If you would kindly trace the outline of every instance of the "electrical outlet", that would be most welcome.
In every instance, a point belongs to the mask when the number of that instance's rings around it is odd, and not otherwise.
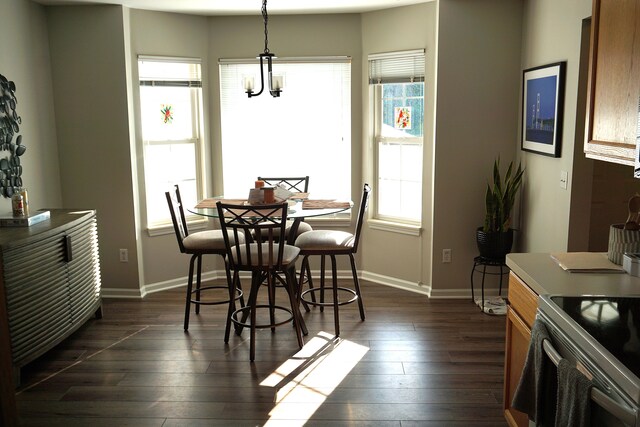
[[[450,249],[443,249],[442,254],[442,262],[445,263],[451,263],[452,257],[452,250]]]
[[[568,176],[568,172],[566,171],[560,171],[560,188],[567,190]]]
[[[120,249],[119,252],[119,256],[120,262],[128,262],[128,250],[126,249]]]

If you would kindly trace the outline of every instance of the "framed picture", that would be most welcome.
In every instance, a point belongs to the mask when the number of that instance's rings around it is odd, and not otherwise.
[[[523,71],[522,141],[523,150],[554,157],[560,157],[561,149],[562,125],[566,61],[528,69]]]

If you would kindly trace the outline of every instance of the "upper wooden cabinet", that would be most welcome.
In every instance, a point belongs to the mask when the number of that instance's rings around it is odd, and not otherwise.
[[[629,165],[634,165],[639,123],[640,83],[640,0],[594,0],[591,26],[585,144],[586,157]]]

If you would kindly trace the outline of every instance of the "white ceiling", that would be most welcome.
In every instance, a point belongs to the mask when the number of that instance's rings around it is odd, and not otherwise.
[[[211,16],[216,15],[247,15],[260,14],[262,4],[261,0],[32,0],[43,5],[76,5],[99,4],[117,4],[136,9],[194,14]],[[269,0],[267,6],[268,14],[310,14],[333,13],[357,13],[428,2],[434,0]]]

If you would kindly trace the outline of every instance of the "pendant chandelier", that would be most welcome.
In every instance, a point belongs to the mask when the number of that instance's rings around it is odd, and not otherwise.
[[[260,61],[260,79],[261,87],[259,92],[255,93],[253,92],[254,86],[254,81],[253,77],[244,77],[244,88],[249,98],[259,96],[264,91],[264,73],[263,66],[266,59],[268,74],[268,89],[270,94],[274,97],[279,97],[282,91],[283,85],[283,76],[274,76],[272,73],[272,60],[277,57],[269,51],[268,44],[268,23],[267,0],[263,0],[262,5],[262,13],[264,25],[264,33],[265,37],[264,46],[264,52],[259,54],[258,58]]]

